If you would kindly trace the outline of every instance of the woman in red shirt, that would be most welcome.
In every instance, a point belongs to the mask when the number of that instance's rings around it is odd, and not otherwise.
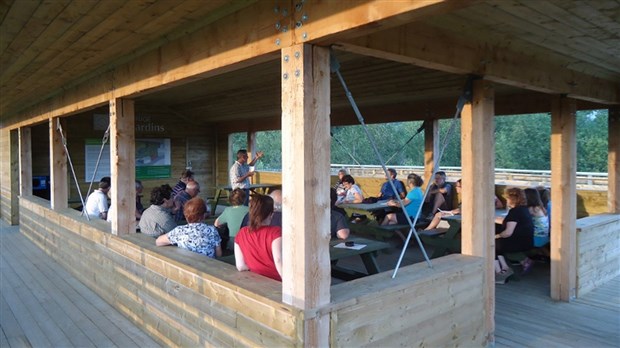
[[[281,228],[278,226],[270,226],[271,221],[274,209],[274,202],[271,197],[262,195],[257,195],[252,197],[249,213],[250,219],[250,224],[239,231],[235,239],[234,250],[235,254],[236,266],[239,271],[250,271],[276,280],[281,281],[282,263],[282,251]]]

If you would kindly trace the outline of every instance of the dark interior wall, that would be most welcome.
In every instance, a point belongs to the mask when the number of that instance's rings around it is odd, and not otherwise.
[[[175,185],[180,174],[191,161],[192,168],[196,173],[195,179],[201,184],[202,193],[205,197],[210,196],[212,189],[215,185],[215,131],[206,125],[182,119],[170,112],[165,112],[144,108],[136,105],[136,128],[135,135],[136,139],[147,138],[155,138],[170,139],[171,151],[171,173],[169,177],[154,179],[141,179],[145,188],[143,194],[143,205],[148,206],[151,189],[162,184]],[[66,117],[65,133],[70,154],[78,181],[83,195],[85,196],[91,179],[85,177],[85,154],[86,143],[88,139],[102,140],[105,130],[95,126],[95,114],[107,116],[109,112],[107,108],[100,108],[83,113]],[[69,168],[69,201],[75,203],[79,201],[79,195]],[[95,176],[94,188],[103,174]]]

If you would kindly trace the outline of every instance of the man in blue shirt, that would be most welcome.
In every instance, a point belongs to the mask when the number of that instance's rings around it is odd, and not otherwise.
[[[382,186],[379,195],[378,200],[387,200],[396,199],[396,194],[393,190],[390,184],[391,180],[394,184],[395,189],[396,187],[397,193],[401,199],[405,198],[407,192],[402,182],[396,179],[397,174],[396,170],[392,168],[387,169],[389,176],[390,177],[386,177],[386,182]]]

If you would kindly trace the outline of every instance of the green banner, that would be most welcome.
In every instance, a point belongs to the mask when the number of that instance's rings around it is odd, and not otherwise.
[[[142,166],[136,167],[136,178],[141,180],[142,179],[150,179],[167,178],[171,178],[171,165],[163,165],[161,166]]]

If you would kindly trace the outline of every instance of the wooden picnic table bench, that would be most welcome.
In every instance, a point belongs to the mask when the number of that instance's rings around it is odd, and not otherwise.
[[[344,240],[334,239],[330,241],[330,259],[332,268],[331,272],[333,277],[345,280],[351,280],[381,272],[380,268],[376,260],[377,252],[383,250],[389,249],[391,246],[387,243],[378,241],[356,236],[350,236],[346,241],[353,241],[355,245],[366,245],[359,250],[352,248],[342,248],[338,247],[341,243],[345,244]],[[366,270],[366,273],[352,270],[337,266],[338,261],[353,256],[360,256]],[[234,254],[217,258],[219,260],[235,266],[235,256]]]

